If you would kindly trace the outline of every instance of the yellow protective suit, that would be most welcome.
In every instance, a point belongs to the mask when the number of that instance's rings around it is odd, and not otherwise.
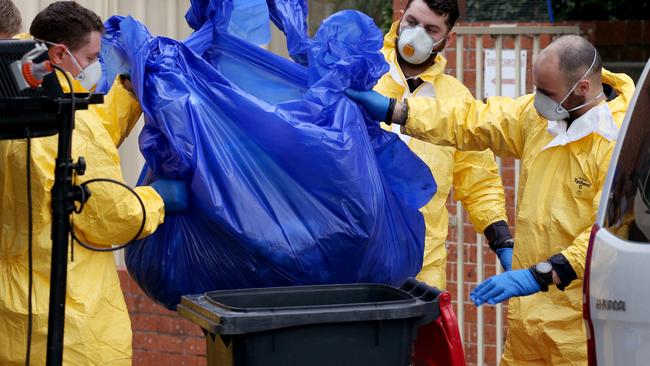
[[[68,262],[68,270],[63,365],[75,366],[94,365],[131,365],[132,337],[129,317],[117,274],[113,253],[90,252],[77,244],[74,248],[74,260]],[[26,183],[26,140],[0,141],[0,299],[0,366],[23,365],[26,351],[28,282],[28,213]],[[31,177],[33,230],[33,312],[32,365],[44,365],[48,315],[51,254],[51,190],[54,178],[54,164],[57,151],[57,136],[32,139]],[[130,132],[141,113],[137,100],[117,80],[102,105],[91,106],[88,111],[77,111],[72,150],[73,159],[83,155],[87,163],[86,174],[77,178],[78,183],[95,178],[110,178],[123,181],[117,147]],[[82,240],[98,245],[107,245],[126,242],[136,234],[141,223],[142,209],[136,198],[122,187],[106,183],[89,185],[92,194],[81,215],[74,215],[75,230]],[[163,201],[152,187],[137,187],[136,191],[145,203],[147,220],[143,236],[152,233],[163,220]],[[82,86],[75,82],[75,90],[82,91]],[[64,90],[68,90],[66,81],[61,81]]]
[[[597,210],[610,159],[615,143],[593,133],[579,140],[565,145],[542,150],[554,138],[547,130],[547,121],[539,116],[533,105],[533,94],[514,99],[501,97],[490,98],[486,103],[464,99],[440,100],[429,98],[413,98],[408,100],[409,114],[405,130],[409,135],[431,142],[467,150],[491,148],[498,156],[521,158],[521,169],[517,211],[513,269],[527,268],[558,253],[564,254],[579,277],[563,292],[552,286],[548,291],[525,297],[513,298],[509,301],[508,335],[501,365],[586,365],[586,339],[582,318],[582,286],[588,241]],[[627,75],[611,73],[603,70],[603,83],[613,87],[619,95],[608,103],[616,122],[620,127],[634,90],[634,84]]]
[[[507,222],[504,191],[493,153],[488,150],[481,152],[463,152],[451,147],[439,146],[406,137],[408,146],[430,167],[438,186],[438,192],[427,205],[421,209],[426,223],[426,231],[423,267],[417,278],[443,290],[447,287],[446,276],[447,252],[445,244],[448,232],[448,214],[446,204],[453,182],[454,190],[454,198],[461,201],[468,213],[470,220],[478,232],[482,232],[489,225],[497,221],[503,220]],[[447,98],[458,97],[471,98],[471,94],[463,84],[453,77],[443,73],[448,61],[439,54],[435,63],[419,76],[425,82],[414,91],[413,96],[435,96],[439,98]],[[399,22],[395,22],[384,40],[383,54],[390,65],[390,71],[382,77],[374,89],[386,96],[398,99],[411,96],[403,73],[398,65],[395,44]]]

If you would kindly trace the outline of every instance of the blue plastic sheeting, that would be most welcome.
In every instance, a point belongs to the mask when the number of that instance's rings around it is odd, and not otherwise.
[[[191,7],[186,15],[186,19],[191,28],[196,30],[202,27],[205,22],[219,16],[224,23],[224,26],[229,33],[254,44],[259,45],[268,44],[271,38],[270,27],[270,18],[269,9],[266,4],[267,0],[191,0]]]
[[[266,0],[272,21],[286,36],[288,50],[289,54],[293,60],[303,65],[306,65],[309,46],[307,18],[308,14],[308,0]]]
[[[308,12],[308,0],[255,0],[254,3],[266,2],[268,7],[256,6],[256,12],[260,14],[265,11],[267,16],[266,23],[270,19],[286,36],[289,55],[297,62],[303,65],[307,65],[307,56],[309,44],[307,18]],[[213,21],[215,29],[226,30],[232,34],[244,39],[249,39],[233,32],[233,23],[259,23],[258,18],[249,19],[238,16],[237,8],[244,8],[243,2],[248,4],[248,0],[191,0],[191,6],[186,15],[187,23],[195,30],[199,30],[209,21]],[[250,32],[255,31],[254,26],[246,25]]]
[[[193,29],[199,29],[205,22],[219,14],[227,32],[242,39],[257,45],[266,45],[271,41],[270,17],[280,30],[287,30],[288,36],[292,39],[288,43],[290,50],[290,55],[296,53],[298,58],[304,58],[306,46],[302,45],[301,40],[306,39],[307,31],[307,7],[306,0],[278,0],[279,12],[274,0],[191,0],[192,5],[186,16],[187,21]],[[115,48],[106,48],[101,51],[100,57],[103,70],[102,77],[95,88],[97,92],[105,93],[109,91],[113,81],[118,74],[130,74],[130,67],[125,56]],[[113,30],[108,29],[108,34],[116,34]],[[297,10],[300,16],[293,16]],[[115,24],[107,24],[110,29]]]
[[[140,136],[140,146],[148,164],[141,183],[160,177],[186,180],[190,188],[190,208],[186,213],[169,215],[154,234],[130,247],[125,254],[129,272],[148,295],[173,310],[181,295],[219,289],[337,283],[368,282],[398,285],[421,269],[425,228],[419,209],[435,194],[436,186],[428,167],[394,134],[383,130],[342,93],[347,87],[369,90],[388,69],[380,51],[383,36],[368,16],[349,10],[332,16],[324,22],[308,49],[309,69],[287,60],[219,30],[225,25],[215,18],[203,23],[197,32],[184,43],[151,35],[145,27],[131,18],[110,18],[104,48],[114,48],[129,59],[132,80],[145,115],[145,126]]]

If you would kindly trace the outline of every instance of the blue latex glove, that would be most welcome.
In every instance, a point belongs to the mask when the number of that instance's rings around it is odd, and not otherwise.
[[[527,296],[538,292],[542,290],[529,269],[509,271],[490,278],[480,284],[471,292],[470,297],[477,307],[485,303],[493,305],[504,301],[516,296]]]
[[[509,271],[512,270],[512,261],[513,249],[511,248],[499,248],[501,249],[497,249],[496,253],[499,259],[501,264],[505,271]]]
[[[188,197],[188,191],[185,181],[177,180],[160,179],[149,184],[156,190],[163,200],[166,213],[180,212],[187,209]]]
[[[390,105],[390,99],[377,92],[372,90],[366,91],[359,91],[351,89],[346,89],[345,93],[348,97],[359,104],[370,116],[374,121],[384,122]]]

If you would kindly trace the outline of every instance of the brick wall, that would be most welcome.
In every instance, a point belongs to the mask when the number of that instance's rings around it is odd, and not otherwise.
[[[198,326],[157,304],[145,295],[125,270],[121,268],[119,275],[127,306],[130,314],[133,334],[133,366],[206,366],[206,349],[204,335]]]
[[[603,21],[581,22],[573,23],[580,26],[584,34],[598,49],[603,59],[609,62],[623,61],[628,62],[646,62],[650,57],[650,20],[629,20],[625,21]]]

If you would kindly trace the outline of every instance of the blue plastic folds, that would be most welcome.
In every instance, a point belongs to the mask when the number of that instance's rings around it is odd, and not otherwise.
[[[388,68],[379,51],[383,37],[370,18],[358,12],[346,11],[326,19],[308,48],[309,69],[272,54],[223,31],[224,23],[217,19],[204,20],[186,43],[150,35],[146,28],[132,18],[110,18],[103,51],[127,56],[135,89],[145,115],[145,126],[140,136],[140,146],[147,162],[141,183],[146,184],[159,177],[187,180],[190,187],[190,209],[184,214],[170,214],[154,234],[128,248],[125,260],[130,273],[147,294],[173,310],[181,295],[219,289],[337,283],[368,282],[398,285],[418,272],[422,264],[424,224],[419,208],[428,202],[437,189],[429,168],[395,135],[382,129],[342,93],[347,88],[370,89]]]
[[[268,14],[265,25],[268,25],[268,16],[278,29],[285,33],[287,42],[288,51],[293,60],[303,65],[307,65],[307,55],[309,47],[308,28],[307,22],[308,8],[307,0],[191,0],[191,6],[185,17],[191,28],[197,30],[203,27],[207,22],[212,21],[216,30],[226,29],[229,33],[249,41],[262,36],[264,29],[258,26],[261,22],[261,13]],[[258,6],[260,2],[266,2],[268,7]],[[246,12],[259,15],[245,17]],[[239,32],[243,28],[247,32]]]

